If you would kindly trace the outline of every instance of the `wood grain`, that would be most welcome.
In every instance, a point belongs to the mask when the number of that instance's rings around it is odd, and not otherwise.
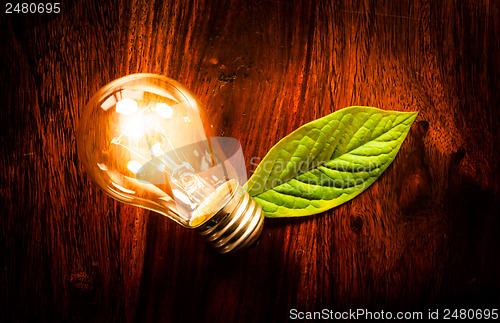
[[[285,1],[139,1],[110,1],[105,4],[84,0],[63,3],[60,14],[4,14],[0,18],[0,103],[0,153],[1,198],[0,241],[0,316],[6,321],[20,321],[27,318],[49,321],[179,321],[288,321],[291,307],[304,311],[366,308],[379,311],[418,310],[441,308],[498,308],[500,304],[499,109],[500,2],[496,1]],[[350,105],[370,105],[389,110],[418,111],[419,116],[395,161],[372,187],[357,198],[328,212],[307,218],[267,220],[259,246],[235,256],[219,256],[197,235],[154,213],[115,202],[89,181],[76,155],[75,131],[80,113],[92,94],[111,80],[135,72],[150,72],[172,77],[194,91],[205,104],[218,134],[240,139],[250,175],[257,163],[278,140],[303,124]]]

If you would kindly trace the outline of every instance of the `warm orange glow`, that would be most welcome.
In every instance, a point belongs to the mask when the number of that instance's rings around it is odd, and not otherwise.
[[[116,112],[119,113],[127,115],[131,115],[133,113],[138,110],[138,103],[132,99],[126,98],[116,103]]]

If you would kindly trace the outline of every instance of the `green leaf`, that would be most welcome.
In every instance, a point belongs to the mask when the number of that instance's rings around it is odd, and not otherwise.
[[[418,112],[408,112],[386,111],[370,107],[348,107],[311,122],[299,128],[278,142],[263,159],[245,186],[250,195],[260,204],[267,217],[295,217],[316,214],[337,206],[353,198],[362,192],[376,180],[394,159]]]

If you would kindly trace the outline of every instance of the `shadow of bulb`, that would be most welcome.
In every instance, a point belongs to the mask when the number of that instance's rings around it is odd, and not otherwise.
[[[262,231],[263,215],[260,207],[239,185],[247,180],[244,161],[239,143],[235,138],[213,137],[211,133],[212,128],[202,104],[190,91],[174,80],[154,74],[134,74],[116,80],[101,88],[91,99],[84,109],[78,130],[78,154],[85,168],[95,183],[109,195],[118,201],[155,211],[168,217],[185,227],[198,229],[220,253],[234,252],[254,244]]]

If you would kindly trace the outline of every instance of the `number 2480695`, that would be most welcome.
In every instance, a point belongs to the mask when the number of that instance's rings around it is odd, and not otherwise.
[[[44,14],[42,13],[52,14],[50,13],[58,14],[61,10],[60,3],[5,3],[5,13],[11,14],[12,13],[21,13],[25,14],[30,13],[34,14],[35,13]]]

